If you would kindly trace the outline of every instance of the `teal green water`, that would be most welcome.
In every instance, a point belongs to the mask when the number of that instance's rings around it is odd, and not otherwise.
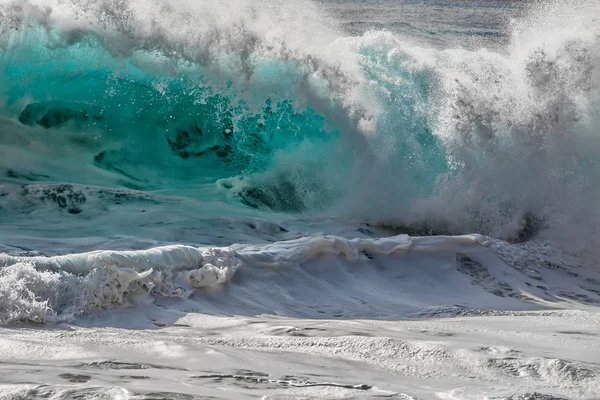
[[[357,167],[356,151],[376,150],[363,148],[365,140],[336,99],[328,93],[311,95],[317,98],[294,97],[306,83],[307,60],[282,60],[262,58],[253,61],[251,82],[235,83],[228,77],[206,72],[204,67],[181,56],[166,57],[161,51],[132,48],[125,55],[107,51],[97,34],[87,33],[75,38],[54,38],[42,29],[10,32],[8,42],[15,41],[3,54],[2,96],[4,100],[3,115],[18,120],[24,132],[33,131],[52,137],[69,135],[72,141],[85,144],[81,150],[86,156],[76,160],[64,160],[73,170],[82,159],[113,175],[115,185],[137,190],[160,190],[170,192],[228,178],[222,185],[226,189],[245,184],[236,196],[244,205],[284,211],[304,211],[309,207],[323,208],[330,205],[347,190],[350,183],[342,177],[337,181],[323,182],[322,169],[339,176]],[[375,133],[389,135],[395,132],[406,132],[408,137],[394,140],[394,164],[429,191],[436,176],[447,168],[443,149],[429,127],[426,113],[418,109],[428,103],[430,89],[426,74],[414,74],[385,64],[385,53],[378,49],[366,48],[360,51],[367,77],[378,83],[380,73],[395,73],[404,83],[380,81],[381,89],[387,95],[377,100],[384,109],[377,119]],[[277,154],[286,154],[298,167],[293,173],[273,164]],[[85,175],[70,183],[102,184]],[[275,94],[267,90],[259,82],[276,82]],[[62,181],[61,177],[45,170],[48,181]],[[328,91],[335,82],[325,82],[324,87],[310,89]],[[271,178],[257,178],[268,170]],[[18,175],[19,166],[12,166],[11,171]],[[201,199],[203,194],[199,192],[192,195]],[[300,170],[302,176],[292,176]]]
[[[169,2],[27,3],[23,5],[8,0],[1,3],[0,44],[0,171],[4,186],[74,184],[136,191],[151,195],[174,195],[197,202],[222,202],[242,210],[349,218],[401,226],[426,227],[425,231],[451,233],[478,232],[509,238],[521,238],[521,232],[556,226],[560,231],[572,216],[584,220],[597,195],[595,137],[598,115],[598,38],[596,30],[584,30],[597,7],[593,2],[570,8],[561,4],[531,7],[529,11],[510,2],[479,2],[443,3],[429,7],[408,1],[399,5],[384,1],[360,6],[352,2],[257,4],[240,0],[237,11],[199,3],[175,6]],[[440,19],[439,8],[446,10],[447,20]]]

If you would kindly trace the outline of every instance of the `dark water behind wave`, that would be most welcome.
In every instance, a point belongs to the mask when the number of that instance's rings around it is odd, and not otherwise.
[[[323,0],[322,4],[336,19],[343,28],[353,35],[361,35],[370,30],[388,30],[422,44],[444,47],[452,45],[474,48],[481,47],[500,48],[507,44],[509,36],[509,26],[512,20],[522,17],[530,3],[517,0],[498,1],[490,0],[462,1],[406,1],[384,0],[367,1],[341,0]]]

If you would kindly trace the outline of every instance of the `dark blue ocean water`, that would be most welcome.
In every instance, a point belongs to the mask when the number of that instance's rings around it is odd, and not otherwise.
[[[349,0],[323,0],[322,3],[327,10],[333,14],[340,25],[349,33],[359,35],[371,30],[388,30],[402,36],[407,37],[419,43],[442,47],[451,45],[480,47],[487,46],[496,48],[506,44],[510,34],[509,26],[512,20],[521,17],[531,4],[531,2],[515,0],[501,1],[486,0],[468,1],[401,1],[393,0],[357,1]]]

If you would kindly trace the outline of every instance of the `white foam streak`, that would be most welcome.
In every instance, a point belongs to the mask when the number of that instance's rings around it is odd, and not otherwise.
[[[100,251],[51,257],[19,257],[0,254],[0,290],[3,299],[0,318],[4,323],[21,320],[28,320],[40,322],[55,317],[68,318],[97,309],[120,307],[129,303],[129,298],[137,293],[149,293],[154,295],[172,297],[188,297],[196,289],[220,285],[230,280],[238,268],[243,265],[253,268],[288,268],[312,262],[326,255],[338,256],[352,263],[357,263],[362,252],[385,255],[409,252],[442,252],[457,249],[461,246],[473,246],[482,241],[478,236],[423,238],[411,238],[405,235],[382,239],[347,239],[336,237],[309,237],[263,246],[236,245],[237,251],[227,248],[198,248],[176,245],[136,251]]]
[[[237,282],[221,297],[194,297],[198,307],[207,307],[207,311],[232,313],[263,312],[282,312],[309,316],[314,304],[343,304],[360,295],[370,300],[352,312],[376,312],[384,316],[421,314],[424,309],[440,302],[460,302],[474,307],[520,309],[540,306],[517,302],[525,281],[532,289],[536,280],[557,281],[555,276],[534,268],[547,265],[546,255],[523,268],[518,258],[512,259],[513,250],[500,242],[495,242],[480,235],[418,237],[400,236],[368,239],[327,236],[306,237],[264,245],[239,244],[222,248],[212,247],[168,246],[136,251],[102,251],[51,257],[30,257],[0,256],[0,321],[7,323],[25,320],[38,322],[69,319],[102,310],[129,306],[136,299],[147,296],[151,299],[173,297],[188,298],[199,289],[220,287],[230,281],[239,269],[241,274]],[[557,297],[546,290],[530,289],[524,298],[557,301]],[[462,274],[470,275],[487,291],[505,291],[509,299],[497,298],[472,285]],[[576,286],[566,281],[555,286],[555,291],[570,292]],[[338,282],[327,294],[316,295],[331,283]],[[435,294],[422,290],[432,285],[439,287]]]
[[[388,256],[396,254],[403,254],[408,252],[417,253],[457,251],[464,247],[483,245],[487,242],[481,235],[476,235],[424,237],[411,237],[407,235],[398,235],[393,237],[374,239],[347,239],[333,236],[317,237],[309,237],[263,246],[254,246],[242,247],[239,253],[243,260],[251,265],[263,267],[278,267],[300,265],[327,255],[339,256],[353,263],[357,262],[363,252]]]
[[[194,289],[219,285],[228,281],[240,265],[235,253],[226,249],[204,248],[199,249],[186,246],[168,246],[139,251],[105,251],[50,257],[17,257],[0,254],[0,292],[2,300],[0,307],[0,320],[5,323],[22,320],[38,322],[56,318],[69,319],[93,310],[119,307],[129,304],[130,297],[143,293],[169,297],[187,297],[192,294]]]

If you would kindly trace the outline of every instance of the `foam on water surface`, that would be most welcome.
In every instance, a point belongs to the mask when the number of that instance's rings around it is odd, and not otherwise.
[[[598,128],[600,124],[600,31],[598,2],[561,0],[525,5],[505,1],[424,3],[406,2],[273,1],[71,0],[0,0],[0,317],[1,398],[195,399],[202,398],[326,399],[593,399],[600,391],[598,365],[600,274],[597,263],[598,211]]]
[[[22,361],[17,364],[0,364],[0,369],[11,373],[0,390],[6,398],[54,396],[59,399],[74,396],[97,396],[101,398],[264,398],[388,398],[463,399],[486,398],[508,399],[527,398],[536,399],[593,398],[598,389],[597,351],[596,347],[598,314],[592,311],[557,311],[540,313],[514,312],[510,315],[403,321],[335,320],[293,319],[264,316],[229,318],[190,313],[172,326],[153,330],[118,329],[105,325],[102,330],[86,328],[30,331],[7,328],[2,339],[2,355],[4,359],[19,357]],[[47,352],[64,357],[38,361]],[[21,383],[23,375],[28,375],[28,384]]]
[[[520,264],[518,258],[511,258],[510,245],[477,235],[445,237],[412,237],[401,235],[387,238],[348,239],[334,236],[318,236],[258,245],[238,244],[223,248],[174,245],[135,251],[100,251],[51,257],[2,255],[0,259],[4,303],[2,317],[4,323],[19,321],[70,320],[77,316],[129,305],[148,295],[159,305],[167,298],[189,299],[182,305],[169,303],[168,308],[191,308],[199,312],[233,315],[249,315],[269,313],[294,317],[384,318],[410,318],[430,316],[484,314],[497,311],[569,307],[565,300],[594,305],[600,301],[598,290],[599,273],[578,265],[569,265],[567,261],[549,257],[538,251],[536,263]],[[530,255],[537,250],[530,248]]]

